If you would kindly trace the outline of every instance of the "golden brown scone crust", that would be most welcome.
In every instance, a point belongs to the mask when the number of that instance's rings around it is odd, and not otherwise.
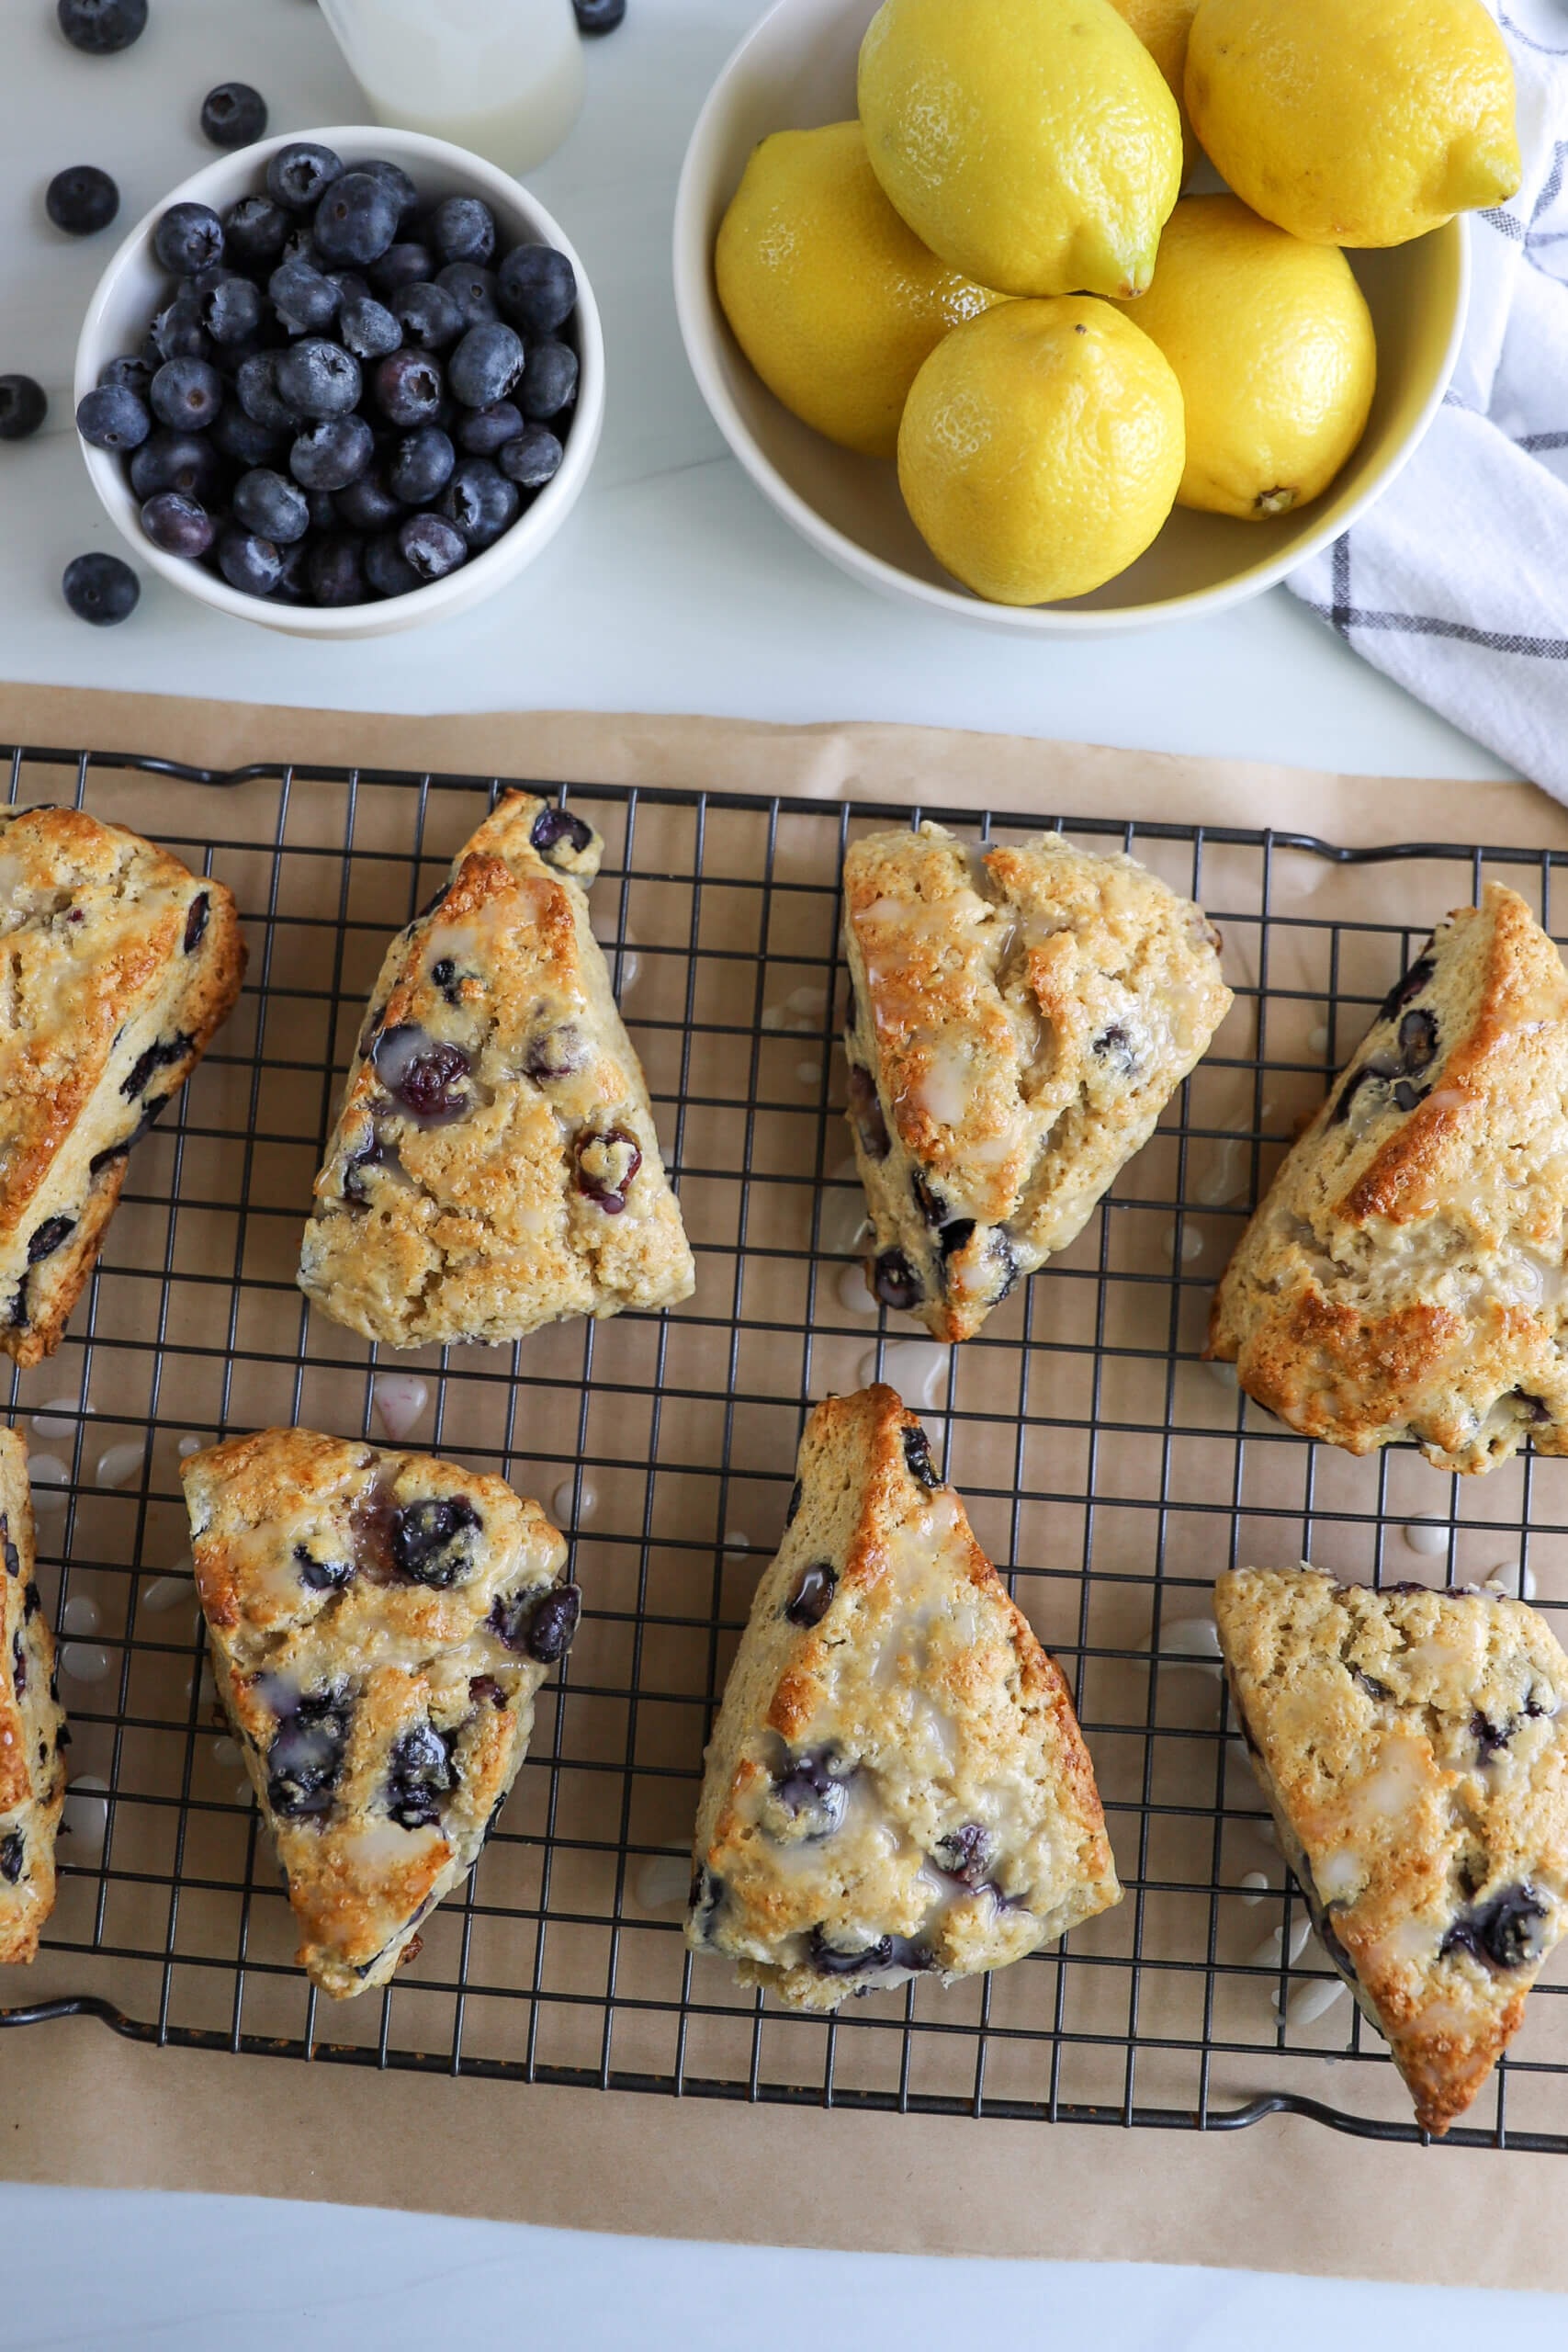
[[[660,1156],[643,1073],[617,1011],[581,881],[596,873],[603,843],[584,826],[585,843],[564,835],[541,855],[529,838],[547,804],[524,793],[507,794],[458,854],[439,900],[394,941],[380,971],[304,1234],[299,1283],[313,1302],[342,1325],[398,1349],[471,1340],[508,1341],[562,1317],[663,1308],[689,1296],[695,1283],[692,1255]],[[434,1046],[460,1050],[445,1096],[451,1113],[423,1121],[394,1091],[400,1066]],[[584,1190],[580,1172],[615,1198],[635,1147],[641,1158],[615,1209]]]
[[[0,1962],[28,1962],[36,1957],[41,1926],[52,1910],[56,1893],[55,1840],[65,1792],[65,1750],[70,1736],[58,1699],[53,1638],[41,1607],[35,1577],[34,1529],[24,1440],[13,1430],[0,1428]]]
[[[764,1985],[793,2008],[832,2009],[850,1993],[882,1989],[929,1970],[949,1981],[1021,1958],[1121,1899],[1100,1800],[1066,1684],[976,1542],[956,1491],[937,1482],[920,1424],[889,1386],[878,1385],[819,1404],[806,1428],[787,1532],[754,1598],[707,1755],[696,1829],[688,1944],[734,1959],[741,1983]]]
[[[1330,1953],[1369,2018],[1387,2039],[1425,2129],[1440,2135],[1470,2104],[1521,2022],[1527,1993],[1568,1920],[1568,1660],[1543,1617],[1523,1603],[1484,1592],[1347,1587],[1314,1571],[1247,1571],[1224,1573],[1216,1581],[1216,1617],[1233,1698],[1285,1850]]]
[[[1492,883],[1480,907],[1456,910],[1389,999],[1320,1112],[1283,1164],[1240,1242],[1213,1300],[1208,1353],[1236,1363],[1241,1387],[1297,1430],[1359,1453],[1410,1437],[1438,1467],[1483,1472],[1512,1454],[1527,1435],[1542,1453],[1568,1453],[1568,1363],[1559,1340],[1568,1322],[1568,979],[1557,950],[1517,893]]]
[[[519,1498],[505,1482],[427,1456],[385,1451],[300,1429],[276,1429],[225,1442],[182,1464],[199,1599],[207,1623],[220,1699],[237,1734],[258,1800],[273,1833],[301,1935],[299,1961],[321,1989],[341,1998],[388,1981],[422,1920],[469,1869],[527,1751],[536,1690],[576,1625],[576,1592],[559,1583],[568,1546],[535,1502]],[[446,1535],[429,1512],[456,1503],[472,1516]],[[445,1586],[421,1579],[406,1564],[423,1546],[423,1576],[452,1574]]]
[[[157,1110],[184,1083],[238,997],[246,957],[231,892],[129,831],[72,808],[35,808],[0,817],[0,1349],[26,1368],[52,1352],[91,1272],[122,1184],[129,1148]]]
[[[845,1046],[851,1068],[848,1117],[875,1234],[867,1279],[887,1306],[910,1307],[942,1340],[968,1339],[1017,1280],[1070,1245],[1122,1166],[1148,1139],[1167,1102],[1206,1049],[1233,1000],[1220,974],[1218,937],[1200,910],[1129,857],[1091,855],[1055,835],[973,854],[940,825],[868,834],[850,846],[844,864],[844,941],[852,993]]]

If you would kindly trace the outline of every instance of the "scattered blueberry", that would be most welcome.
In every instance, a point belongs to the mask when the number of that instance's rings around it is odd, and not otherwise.
[[[371,361],[388,356],[399,348],[402,339],[401,326],[390,309],[367,292],[343,297],[338,314],[338,335],[343,345],[361,361]]]
[[[401,553],[421,582],[429,582],[443,578],[459,567],[466,560],[469,549],[458,530],[438,514],[422,514],[411,516],[399,527],[398,541]]]
[[[277,354],[275,370],[276,388],[284,402],[307,419],[342,416],[356,407],[362,393],[362,373],[358,361],[341,345],[311,335]]]
[[[222,403],[223,382],[216,368],[203,359],[178,358],[165,362],[154,376],[149,401],[157,421],[177,431],[202,431],[217,418]]]
[[[85,53],[104,54],[117,52],[131,45],[144,31],[148,17],[148,0],[58,0],[57,16],[64,38],[74,47]]]
[[[313,421],[293,442],[288,458],[289,469],[296,481],[308,490],[333,493],[346,491],[367,471],[374,455],[374,437],[364,417],[355,413]]]
[[[434,277],[436,265],[435,256],[428,246],[419,242],[404,241],[394,243],[369,269],[368,277],[372,290],[385,300],[401,288],[413,284],[430,281]]]
[[[444,262],[488,262],[495,251],[496,223],[489,207],[479,198],[459,195],[444,200],[432,214],[429,226],[430,239]]]
[[[521,376],[520,404],[526,418],[535,422],[547,422],[558,414],[576,396],[579,365],[576,353],[568,345],[556,341],[546,341],[530,345]]]
[[[435,425],[418,427],[397,443],[387,467],[387,482],[391,492],[406,506],[421,505],[436,497],[453,474],[456,455],[449,436]],[[451,521],[459,519],[446,511]]]
[[[206,553],[215,538],[215,526],[201,503],[183,493],[170,491],[156,493],[143,503],[141,512],[141,526],[151,543],[169,555],[196,559]]]
[[[215,146],[227,150],[244,146],[263,137],[267,127],[268,111],[265,99],[254,86],[237,80],[218,85],[207,94],[200,109],[200,127],[207,139]]]
[[[125,620],[134,609],[140,598],[140,582],[131,568],[117,556],[96,551],[77,557],[66,567],[62,579],[62,590],[67,605],[75,616],[96,626],[109,626]]]
[[[265,177],[267,194],[288,212],[300,213],[311,210],[328,187],[344,169],[341,160],[332,150],[310,141],[296,141],[276,152],[267,164]]]
[[[255,469],[243,475],[234,486],[231,506],[235,520],[244,530],[281,546],[303,536],[309,521],[307,501],[299,486],[282,474],[270,469]]]
[[[573,0],[580,32],[589,37],[606,34],[618,28],[625,18],[626,0]]]
[[[468,328],[447,362],[447,380],[454,396],[466,406],[475,409],[504,399],[522,378],[525,385],[524,410],[528,413],[526,394],[527,368],[535,356],[529,353],[526,366],[522,340],[512,327],[498,320]]]
[[[308,574],[313,603],[325,609],[358,605],[367,599],[367,590],[362,558],[362,540],[352,533],[333,533],[320,537],[310,546],[308,555]]]
[[[216,502],[224,485],[225,469],[209,436],[159,429],[130,456],[130,485],[140,501],[163,491],[176,490],[209,504]]]
[[[230,275],[206,291],[201,299],[200,314],[204,331],[220,349],[244,342],[255,334],[263,323],[264,307],[261,292],[249,278]]]
[[[494,543],[517,517],[521,503],[519,490],[485,457],[468,455],[457,463],[439,505],[439,512],[460,533],[469,553],[479,553]],[[399,487],[394,474],[393,488]]]
[[[402,348],[378,363],[373,375],[373,397],[389,422],[402,427],[412,427],[433,421],[440,410],[445,384],[439,363],[422,350]]]
[[[64,168],[51,180],[46,194],[46,211],[53,225],[69,234],[83,235],[96,233],[113,221],[119,209],[119,194],[117,184],[107,173],[88,164]]]
[[[494,457],[506,443],[518,437],[524,431],[524,421],[518,409],[510,401],[500,401],[459,414],[456,427],[457,443],[467,453]]]
[[[128,388],[101,386],[85,395],[76,410],[76,428],[90,447],[127,452],[140,447],[152,432],[152,422],[147,404]]]
[[[473,1565],[474,1539],[481,1531],[481,1522],[472,1504],[464,1498],[422,1499],[395,1512],[389,1538],[392,1560],[399,1572],[409,1579],[433,1589],[444,1589],[463,1579]]]
[[[339,519],[354,531],[363,533],[381,532],[402,514],[401,503],[393,495],[378,471],[368,470],[351,482],[334,497],[334,503]],[[331,429],[339,429],[355,420],[335,420]],[[321,434],[330,427],[317,424],[311,431]]]
[[[242,592],[258,595],[269,595],[276,587],[284,571],[279,548],[272,541],[256,534],[231,528],[225,532],[218,546],[219,569],[230,585]]]
[[[312,233],[317,249],[328,263],[366,267],[382,256],[395,241],[400,208],[394,190],[380,175],[349,168],[333,181],[312,215]]]
[[[223,259],[225,234],[220,216],[208,205],[186,201],[171,206],[160,219],[153,235],[154,251],[161,265],[174,275],[186,277]]]
[[[389,297],[389,305],[401,324],[406,341],[429,353],[442,350],[456,340],[463,329],[463,314],[455,298],[445,288],[430,281],[400,287]]]
[[[503,312],[528,335],[542,337],[554,334],[569,317],[577,300],[576,277],[570,261],[555,248],[526,243],[513,248],[503,257],[497,273],[498,294]]]
[[[224,218],[225,253],[231,263],[259,274],[276,265],[281,258],[289,232],[289,216],[267,196],[251,196],[239,199]]]

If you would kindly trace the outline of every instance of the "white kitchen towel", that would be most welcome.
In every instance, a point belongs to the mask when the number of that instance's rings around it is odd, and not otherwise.
[[[1503,0],[1494,6],[1515,62],[1524,175],[1519,194],[1509,205],[1471,216],[1472,291],[1468,327],[1451,387],[1427,438],[1392,488],[1354,527],[1291,576],[1287,584],[1365,658],[1561,799],[1568,803],[1568,0]]]

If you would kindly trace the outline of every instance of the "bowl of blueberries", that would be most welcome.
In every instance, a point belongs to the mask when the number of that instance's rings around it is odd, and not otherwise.
[[[209,606],[297,635],[358,639],[414,626],[471,606],[522,571],[557,533],[582,491],[599,441],[604,408],[604,347],[596,305],[575,253],[551,215],[508,175],[459,147],[413,132],[349,127],[258,141],[206,167],[174,190],[123,242],[96,288],[78,342],[73,395],[86,464],[107,514],[144,563]]]

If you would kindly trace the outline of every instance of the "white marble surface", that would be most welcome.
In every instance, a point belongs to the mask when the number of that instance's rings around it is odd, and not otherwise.
[[[0,660],[8,677],[384,710],[556,706],[716,712],[790,720],[883,717],[1379,772],[1494,776],[1497,763],[1377,678],[1280,592],[1226,620],[1128,641],[1025,648],[880,604],[817,562],[748,487],[701,407],[681,354],[669,294],[668,221],[684,138],[711,75],[761,0],[632,0],[626,29],[591,52],[585,118],[536,185],[582,249],[605,313],[610,365],[609,424],[594,480],[570,527],[533,573],[478,614],[429,634],[339,649],[307,646],[206,614],[152,580],[130,625],[92,633],[65,613],[57,585],[67,559],[110,537],[76,455],[67,397],[75,326],[110,240],[73,243],[47,228],[41,187],[63,164],[96,160],[119,178],[126,223],[207,155],[194,127],[200,94],[220,77],[252,79],[270,98],[275,129],[353,118],[356,101],[311,0],[152,0],[152,31],[124,58],[85,62],[59,42],[47,0],[9,0],[5,11],[6,135],[0,142],[4,301],[0,365],[43,378],[55,405],[43,440],[0,449]],[[1089,2335],[1109,2352],[1192,2345],[1292,2352],[1350,2335],[1493,2340],[1532,2319],[1562,2324],[1555,2301],[1262,2278],[1243,2273],[897,2260],[668,2245],[250,2200],[125,2196],[0,2187],[0,2232],[11,2250],[0,2307],[0,2346],[272,2346],[309,2323],[336,2344],[400,2347],[527,2335],[542,2344],[653,2346],[729,2336],[721,2315],[745,2312],[748,2352],[820,2342],[917,2344],[985,2335],[1030,2346]]]

